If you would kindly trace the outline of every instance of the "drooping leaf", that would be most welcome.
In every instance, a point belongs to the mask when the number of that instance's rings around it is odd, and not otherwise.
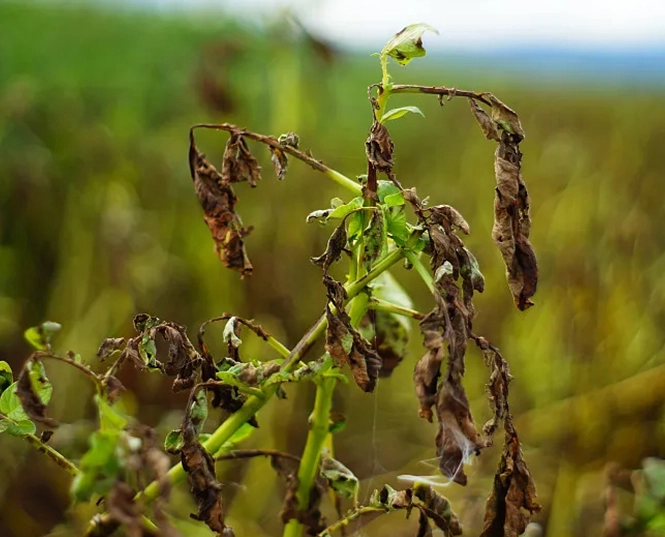
[[[36,425],[31,420],[27,419],[16,421],[8,419],[0,418],[0,434],[4,432],[12,436],[21,437],[31,434],[35,434],[36,430]]]
[[[102,343],[97,351],[97,355],[102,362],[117,352],[121,352],[125,346],[126,342],[125,338],[106,338]]]
[[[250,232],[252,228],[245,228],[235,210],[237,198],[229,182],[224,180],[222,176],[205,158],[198,150],[194,142],[193,132],[190,131],[190,145],[189,158],[190,170],[196,194],[204,212],[204,218],[211,232],[216,250],[223,264],[227,267],[238,271],[243,276],[251,275],[253,268],[245,251],[243,239]]]
[[[333,232],[328,240],[326,249],[324,253],[317,257],[311,258],[311,261],[322,268],[324,272],[327,272],[330,266],[340,258],[342,253],[346,247],[347,241],[347,232],[343,221]]]
[[[453,511],[449,500],[432,488],[431,486],[416,484],[414,487],[414,496],[421,501],[423,507],[422,511],[430,518],[443,533],[445,537],[462,535],[462,527],[459,519]]]
[[[363,199],[361,196],[354,198],[349,202],[345,204],[339,204],[329,209],[314,211],[307,216],[306,221],[309,223],[316,220],[323,224],[327,223],[328,219],[342,219],[354,211],[362,207],[363,205]]]
[[[418,107],[414,106],[403,106],[405,107],[395,108],[390,110],[384,113],[384,114],[380,120],[381,123],[384,123],[388,121],[398,119],[402,117],[408,113],[418,114],[424,117],[424,115]]]
[[[500,140],[500,135],[496,124],[477,102],[470,98],[468,100],[473,114],[481,129],[484,135],[487,139],[499,142]]]
[[[256,187],[258,182],[261,178],[260,174],[261,168],[256,159],[251,153],[243,136],[233,131],[228,139],[224,154],[221,176],[225,184],[230,184],[245,181],[249,183],[251,187]]]
[[[495,156],[495,168],[496,182],[494,208],[494,221],[492,237],[502,256],[506,267],[506,277],[516,305],[521,311],[533,305],[531,298],[536,293],[538,278],[538,267],[535,254],[529,240],[530,229],[529,204],[529,196],[521,176],[521,153],[511,134],[504,132]]]
[[[364,248],[362,258],[363,265],[366,271],[370,270],[374,262],[385,253],[387,246],[387,229],[385,223],[383,211],[378,209],[372,211],[369,223],[363,234],[364,238]]]
[[[390,171],[393,165],[392,157],[394,149],[394,145],[387,128],[381,123],[375,120],[370,130],[370,134],[366,142],[366,153],[368,160],[375,169],[383,172]]]
[[[399,64],[404,65],[408,64],[413,58],[425,56],[426,52],[422,44],[422,36],[426,31],[430,31],[436,34],[440,33],[435,28],[423,23],[418,23],[407,26],[395,35],[384,47],[381,52],[382,56],[389,56],[396,60]]]
[[[516,136],[520,142],[522,140],[526,137],[518,116],[517,113],[510,108],[498,99],[492,94],[487,93],[482,95],[491,102],[491,116],[496,125],[508,133]]]

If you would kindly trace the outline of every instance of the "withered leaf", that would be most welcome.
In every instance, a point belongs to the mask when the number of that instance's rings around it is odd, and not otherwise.
[[[223,184],[228,184],[246,181],[253,187],[257,187],[257,181],[261,178],[260,174],[261,168],[255,158],[250,151],[244,138],[238,132],[232,132],[227,142],[223,158],[222,173],[221,172]]]
[[[198,440],[198,427],[193,418],[192,412],[188,411],[185,415],[181,426],[182,436],[184,443],[181,452],[181,460],[184,470],[188,475],[191,491],[198,506],[198,513],[190,515],[193,519],[203,521],[214,531],[219,535],[231,537],[233,534],[231,529],[224,523],[224,511],[221,494],[222,486],[216,479],[214,462],[213,458]],[[193,407],[196,399],[197,389],[193,389],[188,407]]]
[[[371,128],[369,137],[366,142],[366,153],[368,160],[373,167],[382,172],[390,172],[393,165],[392,155],[393,155],[394,146],[387,127],[375,120]]]
[[[514,111],[490,93],[486,93],[482,95],[489,100],[492,106],[491,113],[492,120],[502,129],[508,133],[514,135],[518,138],[518,142],[525,138],[525,134],[520,122],[519,118],[516,112]]]
[[[466,457],[473,453],[477,453],[481,448],[486,447],[485,443],[475,427],[465,392],[461,384],[445,380],[439,388],[436,408],[439,424],[439,430],[436,438],[437,454],[439,461],[439,468],[444,475],[453,481],[462,485],[466,485],[468,479],[464,473],[463,464]]]
[[[274,147],[270,147],[271,155],[271,161],[277,177],[280,181],[285,178],[288,166],[288,158],[286,153],[282,150]]]
[[[530,226],[528,194],[520,172],[520,164],[521,154],[517,145],[512,142],[511,135],[504,133],[495,156],[495,171],[497,186],[495,190],[494,213],[494,221],[492,236],[504,260],[508,284],[517,307],[522,310],[534,305],[530,298],[536,293],[538,277],[538,268],[535,254],[529,240]]]
[[[506,420],[506,435],[503,453],[494,478],[493,489],[486,503],[483,531],[479,537],[517,537],[524,532],[532,514],[539,511],[540,507],[536,501],[535,485],[523,457],[519,440],[509,416]]]
[[[473,336],[474,340],[483,353],[485,364],[491,369],[491,373],[487,389],[490,406],[493,412],[493,417],[483,426],[483,432],[485,435],[487,444],[491,445],[493,436],[500,423],[509,415],[508,394],[509,384],[512,379],[507,362],[500,353],[498,349],[490,344],[485,338],[481,337]]]
[[[39,422],[48,427],[53,428],[58,427],[58,422],[54,419],[46,416],[46,405],[39,394],[51,389],[50,381],[46,378],[43,365],[39,359],[34,355],[26,361],[17,380],[16,393],[26,414],[31,420]]]
[[[102,362],[116,352],[120,352],[124,347],[126,343],[125,338],[106,338],[102,343],[97,351],[97,355]]]
[[[125,390],[125,388],[119,380],[115,376],[107,374],[103,376],[102,380],[102,384],[106,397],[110,404],[114,403],[121,392]]]
[[[250,275],[253,269],[244,248],[243,238],[250,232],[252,228],[244,228],[239,217],[235,212],[236,197],[231,186],[197,149],[194,142],[193,132],[190,131],[190,147],[189,156],[190,170],[194,183],[195,191],[204,212],[204,218],[211,232],[217,252],[223,264],[227,267],[238,271],[244,276]]]
[[[476,103],[474,99],[469,98],[468,100],[473,114],[481,129],[484,135],[487,139],[499,142],[500,140],[500,135],[496,124],[484,110]]]
[[[164,322],[155,328],[156,332],[160,334],[168,344],[168,360],[163,369],[168,376],[177,376],[173,383],[173,391],[176,392],[191,388],[195,383],[197,379],[197,369],[201,365],[202,359],[186,335],[185,328],[174,323],[170,322]]]
[[[373,211],[367,228],[364,232],[364,248],[362,261],[364,266],[367,271],[371,270],[372,265],[380,256],[383,252],[387,243],[387,229],[385,224],[384,213],[380,210]]]
[[[409,339],[409,331],[401,321],[399,317],[391,313],[379,310],[370,310],[364,319],[361,327],[364,337],[369,341],[373,342],[377,352],[381,358],[382,364],[380,375],[386,377],[391,375],[394,370],[406,356]]]
[[[468,235],[471,232],[468,224],[461,214],[453,207],[449,205],[438,205],[430,208],[431,214],[431,220],[436,223],[440,223],[445,220],[452,226],[456,227],[461,230],[464,234]]]
[[[122,525],[126,529],[128,537],[143,537],[142,524],[142,516],[140,511],[134,500],[135,492],[128,484],[122,481],[117,481],[106,497],[106,503],[109,513],[114,521]]]
[[[332,233],[328,240],[326,249],[322,255],[311,258],[311,261],[322,268],[326,272],[333,263],[340,259],[341,255],[345,248],[347,243],[347,235],[344,220]]]
[[[453,511],[449,500],[428,485],[418,484],[414,486],[414,495],[422,502],[421,513],[425,513],[447,537],[461,535],[462,529],[459,519]]]
[[[326,315],[328,323],[325,348],[330,354],[334,364],[340,368],[348,364],[357,385],[365,392],[373,392],[381,367],[381,358],[357,330],[350,325],[350,320],[345,312],[336,315],[327,307]]]

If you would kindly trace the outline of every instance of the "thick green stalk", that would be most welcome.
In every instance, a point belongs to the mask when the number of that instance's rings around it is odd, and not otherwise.
[[[407,259],[413,266],[423,281],[427,286],[429,290],[433,293],[435,289],[432,275],[422,262],[418,255],[410,251],[405,251],[404,255]]]
[[[52,460],[72,476],[77,476],[80,472],[77,466],[49,445],[44,443],[36,436],[32,434],[27,434],[22,437],[30,444],[40,452]]]

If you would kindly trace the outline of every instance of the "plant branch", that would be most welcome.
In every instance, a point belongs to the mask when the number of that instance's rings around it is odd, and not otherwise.
[[[292,460],[296,462],[300,462],[300,458],[294,455],[287,453],[274,450],[269,450],[254,449],[250,450],[236,450],[215,456],[215,461],[233,460],[247,458],[251,458],[261,456],[265,456],[281,458]]]
[[[21,437],[37,450],[53,461],[70,475],[74,477],[78,475],[80,471],[76,465],[56,450],[41,440],[36,436],[32,434],[28,434]]]
[[[419,275],[428,288],[432,293],[435,291],[433,278],[429,271],[422,262],[418,255],[411,251],[405,250],[405,256],[410,263],[412,264],[416,271]]]
[[[482,93],[465,90],[459,90],[455,88],[449,88],[442,86],[400,85],[393,85],[391,89],[391,94],[404,93],[416,93],[437,95],[441,97],[446,96],[450,98],[457,97],[464,97],[473,99],[479,101],[488,106],[491,106],[491,102],[486,98],[487,93]]]
[[[345,517],[328,526],[326,529],[319,533],[317,537],[326,537],[332,534],[333,531],[341,530],[349,525],[353,521],[365,514],[376,513],[385,514],[383,513],[391,512],[387,509],[369,506],[364,506],[352,511]]]
[[[323,173],[342,186],[356,194],[362,194],[362,187],[356,182],[324,164],[307,153],[299,150],[289,145],[281,144],[275,136],[264,135],[247,130],[228,123],[220,124],[197,124],[191,127],[190,133],[199,128],[220,130],[239,135],[253,140],[288,154],[298,159],[307,164],[314,169]]]
[[[412,318],[416,320],[422,320],[425,316],[425,314],[415,310],[386,301],[380,298],[370,297],[368,306],[370,309],[384,311]]]

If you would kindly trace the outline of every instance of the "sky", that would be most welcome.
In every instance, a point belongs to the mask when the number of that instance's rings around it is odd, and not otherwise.
[[[426,46],[437,49],[482,49],[525,44],[559,48],[624,49],[665,48],[665,0],[502,0],[380,0],[137,0],[142,3],[190,10],[194,6],[221,7],[244,16],[259,20],[289,7],[308,27],[319,35],[341,45],[380,48],[390,36],[406,25],[416,22],[425,22],[438,29],[441,35],[426,37]]]

